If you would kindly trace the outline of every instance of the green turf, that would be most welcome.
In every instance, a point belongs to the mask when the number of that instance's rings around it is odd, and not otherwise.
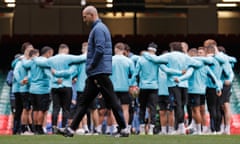
[[[189,136],[191,135],[185,136],[131,136],[127,138],[116,138],[109,136],[75,136],[72,138],[66,138],[62,136],[50,135],[46,136],[0,136],[0,144],[240,144],[240,136],[238,135],[234,135],[228,136],[224,135],[198,136]]]

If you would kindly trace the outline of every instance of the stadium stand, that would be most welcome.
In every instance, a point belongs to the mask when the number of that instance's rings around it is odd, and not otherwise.
[[[233,114],[232,116],[231,129],[231,133],[234,134],[240,134],[240,90],[239,86],[240,82],[240,78],[238,73],[235,73],[235,76],[232,88],[232,94],[230,102],[231,102],[231,106],[232,114]]]
[[[0,73],[0,134],[10,134],[12,133],[11,129],[12,125],[12,117],[10,115],[10,109],[9,92],[9,88],[5,81],[6,75],[1,72]]]

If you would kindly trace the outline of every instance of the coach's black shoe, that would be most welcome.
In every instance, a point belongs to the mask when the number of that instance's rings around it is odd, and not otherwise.
[[[74,132],[70,127],[66,127],[64,130],[63,134],[62,135],[66,137],[73,137],[74,136]]]
[[[63,135],[65,130],[65,128],[57,128],[56,133],[56,134]]]

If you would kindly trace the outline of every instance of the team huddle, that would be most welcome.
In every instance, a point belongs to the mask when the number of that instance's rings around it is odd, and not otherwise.
[[[91,28],[87,42],[82,43],[82,54],[78,55],[73,55],[69,54],[69,47],[65,44],[59,45],[58,54],[53,56],[54,51],[51,47],[45,46],[41,50],[35,49],[31,43],[23,43],[22,48],[23,55],[17,56],[12,63],[13,74],[12,89],[11,91],[15,99],[15,104],[13,108],[14,118],[13,134],[33,135],[34,134],[44,134],[46,114],[49,109],[50,103],[52,103],[51,133],[56,134],[61,134],[66,137],[73,137],[75,133],[88,134],[108,134],[117,137],[128,137],[130,133],[145,134],[151,135],[154,134],[170,135],[177,134],[186,134],[186,128],[191,129],[193,134],[211,133],[214,134],[230,134],[230,128],[231,112],[229,104],[231,93],[231,85],[234,77],[233,68],[236,58],[226,55],[224,47],[218,47],[216,41],[210,39],[205,41],[202,47],[188,49],[187,43],[183,42],[172,42],[169,44],[170,52],[165,52],[158,56],[156,54],[158,46],[154,43],[149,44],[146,51],[142,51],[139,56],[130,52],[130,47],[126,44],[121,42],[114,44],[114,56],[112,53],[112,44],[110,32],[105,24],[101,20],[95,7],[90,5],[85,7],[82,12],[83,21]],[[205,103],[207,104],[207,108],[210,116],[210,122],[209,127],[206,122]],[[58,117],[61,108],[62,110],[62,122],[60,126],[58,123]],[[185,107],[187,108],[188,116],[188,123],[185,122]],[[157,112],[161,118],[157,118]],[[160,126],[159,131],[155,129]]]
[[[108,97],[104,97],[105,94],[100,92],[93,96],[94,100],[92,101],[83,96],[84,89],[90,88],[86,84],[88,75],[85,69],[92,69],[86,67],[88,47],[88,42],[82,43],[82,54],[78,55],[73,55],[69,54],[69,47],[65,44],[59,45],[58,54],[53,56],[54,51],[51,47],[45,46],[41,50],[35,49],[32,44],[27,42],[22,45],[22,49],[23,55],[16,57],[12,63],[13,75],[12,88],[12,92],[15,98],[15,105],[13,134],[21,134],[25,135],[40,134],[44,134],[44,123],[51,101],[52,103],[52,115],[51,122],[53,134],[62,134],[66,133],[66,129],[60,129],[71,126],[70,132],[74,133],[91,134],[114,134],[119,131],[118,127],[120,123],[124,129],[126,134],[134,133],[151,135],[155,134],[156,123],[160,123],[161,127],[157,134],[167,135],[180,134],[186,134],[186,128],[192,128],[194,134],[230,134],[230,128],[231,112],[229,103],[231,94],[231,86],[234,76],[233,67],[236,62],[235,58],[227,55],[224,48],[217,46],[216,41],[208,38],[201,47],[188,49],[187,43],[183,42],[171,42],[169,45],[170,51],[164,51],[160,56],[156,55],[158,46],[154,43],[149,44],[147,50],[142,51],[138,56],[130,52],[130,47],[126,44],[121,42],[114,44],[114,54],[112,58],[111,74],[109,76],[112,83],[114,92],[117,97],[117,102],[121,105],[122,113],[116,110],[112,111],[114,107]],[[90,117],[82,113],[84,119],[78,119],[79,108],[86,107]],[[62,122],[60,127],[58,124],[58,116],[61,108],[62,110]],[[207,124],[205,107],[208,111],[210,116],[210,122],[209,127]],[[101,88],[101,78],[93,81],[100,90]],[[185,123],[185,109],[187,109],[188,117],[188,123]],[[139,124],[137,126],[133,126],[134,117]],[[102,123],[107,120],[106,128],[103,130]],[[155,118],[159,113],[160,119]],[[93,123],[89,126],[88,121]],[[124,118],[118,117],[118,114]],[[107,88],[104,92],[108,92]],[[89,102],[86,106],[86,101]]]

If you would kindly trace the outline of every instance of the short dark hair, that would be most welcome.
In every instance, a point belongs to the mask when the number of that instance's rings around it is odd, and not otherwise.
[[[30,57],[31,57],[36,54],[40,52],[39,51],[38,49],[32,49],[31,51],[30,49],[29,56]]]
[[[69,49],[69,46],[66,44],[60,44],[59,47],[59,49],[65,49],[65,48]]]
[[[211,53],[215,54],[215,47],[214,46],[216,45],[210,45],[206,47],[207,49],[207,53]]]
[[[218,50],[221,52],[226,53],[226,49],[222,46],[218,46]]]
[[[126,43],[124,44],[125,46],[124,50],[129,51],[131,51],[131,47]]]
[[[41,55],[43,55],[49,51],[49,50],[53,50],[54,49],[48,46],[44,46],[41,50]]]
[[[207,48],[208,47],[201,46],[197,48],[199,49],[197,50],[203,50],[206,54]]]
[[[189,53],[193,54],[193,56],[197,55],[198,51],[197,52],[197,48],[192,48],[188,50],[188,54]]]
[[[33,45],[29,42],[25,42],[22,44],[21,51],[23,53],[24,53],[26,49],[29,45]]]
[[[148,47],[156,48],[157,50],[158,46],[156,43],[152,42],[150,43],[149,43]]]
[[[169,44],[169,48],[170,47],[172,51],[178,51],[183,52],[181,42],[172,42]]]
[[[114,48],[116,48],[120,50],[124,50],[125,48],[125,44],[121,42],[119,42],[115,44]]]

